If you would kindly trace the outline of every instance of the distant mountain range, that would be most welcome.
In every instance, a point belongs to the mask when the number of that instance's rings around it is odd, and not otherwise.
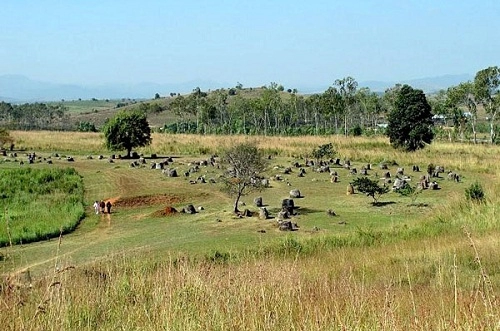
[[[153,83],[123,84],[105,84],[97,86],[88,86],[69,84],[58,84],[33,80],[25,76],[19,75],[0,75],[0,101],[15,103],[42,101],[74,100],[81,99],[85,100],[94,98],[103,99],[137,98],[135,99],[153,98],[156,93],[165,96],[171,93],[188,93],[198,86],[203,90],[232,87],[230,85],[209,81],[190,81],[182,83],[161,84]],[[382,92],[398,83],[411,85],[412,87],[421,89],[428,94],[473,79],[473,75],[463,74],[461,75],[448,75],[395,82],[369,81],[357,83],[359,87],[367,87],[376,92]],[[326,90],[329,86],[297,86],[299,93],[320,93]]]
[[[71,84],[60,84],[33,80],[25,76],[19,75],[0,75],[0,100],[7,102],[27,102],[44,101],[75,100],[79,99],[86,100],[94,98],[101,99],[119,99],[124,98],[145,99],[153,98],[157,92],[163,97],[172,93],[186,93],[191,92],[194,88],[199,87],[203,90],[227,87],[211,81],[192,81],[176,84],[139,83],[137,84],[107,84],[92,86],[87,86]]]

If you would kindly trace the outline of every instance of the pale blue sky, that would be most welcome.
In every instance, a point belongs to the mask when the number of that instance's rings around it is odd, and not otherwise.
[[[22,74],[34,79],[52,82],[85,84],[154,82],[159,83],[176,83],[194,80],[207,80],[234,85],[239,81],[245,86],[257,86],[277,82],[286,86],[331,85],[335,79],[350,75],[359,81],[375,80],[396,81],[448,74],[475,74],[478,70],[494,65],[500,65],[500,1],[496,0],[434,0],[299,1],[263,0],[242,1],[92,0],[3,0],[0,5],[0,74]]]

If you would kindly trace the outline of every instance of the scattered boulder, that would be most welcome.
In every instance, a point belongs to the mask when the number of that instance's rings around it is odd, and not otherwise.
[[[269,218],[269,213],[267,209],[268,208],[262,207],[259,210],[259,219],[264,219],[264,220]]]
[[[305,173],[306,175],[306,170],[304,168],[300,168],[299,170],[298,177],[304,177]]]
[[[451,171],[449,171],[447,176],[448,180],[452,180],[458,182],[460,181],[460,175]]]
[[[292,199],[283,199],[282,202],[282,209],[288,212],[288,214],[293,215],[294,213],[294,207],[295,209],[294,200]]]
[[[435,181],[431,182],[429,185],[429,189],[434,190],[439,190],[440,188],[437,182]]]
[[[279,230],[282,231],[295,231],[299,229],[299,227],[297,224],[290,221],[281,221],[279,224]]]
[[[256,197],[254,200],[254,205],[255,203],[256,207],[263,207],[263,202],[262,197]]]
[[[243,217],[252,217],[253,215],[253,213],[248,209],[244,209],[242,213],[241,211],[238,215],[238,216]]]
[[[347,191],[346,193],[347,195],[351,195],[355,193],[354,188],[355,187],[351,184],[350,183],[347,187]]]
[[[183,213],[191,214],[195,214],[196,213],[196,209],[195,208],[192,204],[190,204],[188,205],[182,209]]]
[[[334,210],[328,209],[326,213],[327,213],[327,215],[331,217],[336,216],[338,215],[333,211]]]
[[[398,177],[396,177],[396,178],[393,185],[392,190],[395,191],[402,189],[406,187],[406,185],[408,185],[407,181]]]
[[[287,219],[291,216],[290,215],[287,210],[282,210],[279,212],[278,213],[276,217],[276,220],[279,222],[285,219]]]
[[[294,189],[290,191],[289,194],[291,198],[301,198],[302,196],[300,190],[296,189]]]

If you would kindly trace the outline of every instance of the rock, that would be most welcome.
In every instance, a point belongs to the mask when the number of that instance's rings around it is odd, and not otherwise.
[[[196,212],[196,211],[195,207],[191,204],[187,205],[187,206],[183,208],[183,212],[189,214],[195,214]]]
[[[263,205],[262,197],[256,197],[254,200],[254,205],[255,203],[256,207],[262,207]]]
[[[292,199],[283,199],[282,202],[282,209],[286,210],[289,213],[287,214],[293,215],[294,213],[294,207],[295,209],[294,200]]]
[[[264,207],[261,207],[259,210],[259,219],[264,219],[264,220],[269,218],[269,214],[268,210]]]
[[[350,183],[347,187],[347,191],[346,193],[347,195],[351,195],[355,193],[354,188],[355,187],[351,184]]]
[[[301,198],[302,196],[300,190],[296,189],[294,189],[290,191],[289,194],[291,198]]]

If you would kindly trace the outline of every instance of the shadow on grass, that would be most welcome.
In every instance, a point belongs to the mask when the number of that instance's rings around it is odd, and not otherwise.
[[[306,215],[319,212],[326,212],[325,210],[321,210],[317,209],[307,208],[295,207],[295,208],[294,212],[300,215]]]
[[[383,202],[374,202],[371,204],[375,207],[383,207],[387,205],[391,205],[397,203],[394,201],[385,201]]]
[[[422,208],[425,207],[429,207],[429,204],[425,203],[412,203],[407,205],[410,207],[418,207]]]

